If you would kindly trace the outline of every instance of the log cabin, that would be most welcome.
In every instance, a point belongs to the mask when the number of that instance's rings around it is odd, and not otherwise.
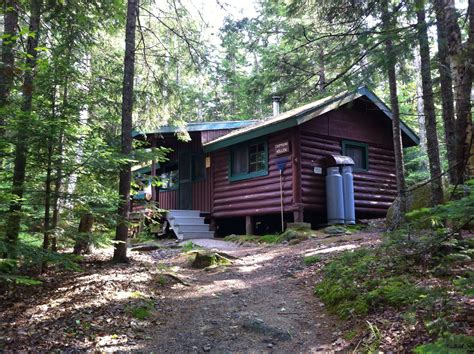
[[[354,91],[337,94],[282,113],[276,111],[273,116],[262,120],[188,123],[187,130],[191,139],[187,142],[178,140],[175,128],[167,126],[152,132],[135,133],[135,139],[146,140],[151,147],[164,146],[172,149],[167,163],[153,164],[149,174],[162,178],[162,185],[153,189],[152,198],[160,208],[170,210],[169,216],[175,219],[176,234],[181,233],[181,238],[212,237],[215,230],[220,235],[235,233],[253,233],[274,231],[271,225],[278,225],[281,211],[286,222],[308,222],[316,225],[324,222],[326,214],[325,169],[328,155],[350,156],[354,162],[353,171],[355,207],[356,218],[384,217],[396,194],[395,164],[390,110],[376,95],[363,86]],[[404,148],[419,144],[419,138],[407,125],[401,122],[402,142]],[[212,225],[196,225],[198,220],[207,220]]]

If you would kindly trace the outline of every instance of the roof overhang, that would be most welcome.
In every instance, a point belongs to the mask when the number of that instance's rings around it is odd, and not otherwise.
[[[234,129],[238,129],[249,126],[256,123],[256,120],[244,120],[242,121],[226,121],[204,122],[194,122],[188,123],[182,127],[174,126],[163,126],[153,131],[148,132],[144,132],[134,131],[132,134],[134,138],[141,136],[144,136],[156,134],[162,134],[177,133],[181,131],[194,132],[205,131]]]
[[[373,93],[365,87],[361,87],[354,91],[346,92],[330,97],[325,98],[265,120],[237,130],[204,144],[204,152],[208,153],[214,151],[273,133],[302,124],[323,114],[336,109],[363,96],[364,96],[376,105],[384,114],[388,118],[392,121],[393,117],[391,110]],[[405,124],[401,122],[400,127],[402,131],[414,145],[419,145],[419,137]]]

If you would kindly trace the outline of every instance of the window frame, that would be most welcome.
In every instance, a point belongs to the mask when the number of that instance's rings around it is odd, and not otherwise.
[[[228,172],[228,178],[230,182],[237,181],[259,177],[268,175],[268,162],[269,158],[268,153],[268,142],[264,139],[260,139],[258,140],[254,140],[249,142],[243,143],[236,145],[229,149]],[[232,170],[234,159],[234,152],[240,149],[245,148],[248,158],[249,152],[249,147],[253,145],[258,145],[263,143],[264,147],[264,157],[265,155],[264,164],[264,168],[260,170],[249,172],[234,174]],[[249,166],[249,161],[247,158],[247,171]]]
[[[207,169],[205,165],[205,154],[201,153],[195,153],[191,155],[191,181],[194,182],[206,180],[207,176]],[[202,169],[203,175],[200,177],[196,178],[195,174],[194,163],[196,158],[201,158],[202,160]]]
[[[368,145],[369,144],[356,141],[346,140],[342,140],[342,154],[343,156],[347,156],[346,154],[346,150],[349,145],[349,147],[351,146],[355,147],[362,148],[364,149],[363,156],[365,160],[365,168],[361,168],[357,167],[356,168],[354,164],[353,170],[356,171],[363,172],[367,172],[369,169]]]

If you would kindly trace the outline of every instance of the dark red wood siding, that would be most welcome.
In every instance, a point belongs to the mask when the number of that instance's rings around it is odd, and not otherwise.
[[[160,191],[158,194],[158,207],[162,209],[166,209],[168,210],[173,209],[177,209],[178,197],[178,191],[176,190],[172,190],[168,191]]]
[[[210,141],[218,138],[230,132],[232,130],[230,129],[223,129],[219,130],[201,131],[201,140],[202,144],[204,144]]]
[[[179,141],[176,136],[172,134],[168,134],[162,139],[158,139],[157,145],[171,148],[174,150],[167,155],[169,161],[177,161],[181,152],[189,152],[192,154],[202,153],[201,136],[201,132],[192,132],[190,135],[191,141],[187,142]],[[212,174],[208,168],[206,171],[206,179],[192,182],[192,208],[195,210],[199,210],[205,212],[212,212]],[[159,207],[165,209],[179,209],[178,201],[179,189],[178,190],[166,191],[160,191],[158,194]]]
[[[211,162],[213,166],[214,184],[213,217],[237,217],[249,215],[256,215],[280,213],[280,176],[276,164],[277,160],[283,157],[275,155],[274,145],[283,141],[287,141],[291,142],[291,137],[286,130],[282,132],[268,137],[269,167],[269,175],[254,178],[231,182],[230,183],[228,174],[229,154],[229,149],[220,150],[213,153]],[[283,176],[284,211],[291,211],[295,209],[292,190],[292,175],[291,154],[284,155],[288,160]]]
[[[354,172],[354,183],[356,214],[361,215],[384,215],[396,195],[395,166],[390,126],[384,127],[384,122],[369,113],[357,110],[351,110],[342,108],[314,119],[300,126],[301,146],[301,168],[302,202],[305,209],[321,212],[325,212],[326,207],[324,161],[327,154],[342,154],[342,140],[351,140],[363,142],[368,144],[368,151],[369,167],[368,171]],[[313,170],[315,166],[323,167],[323,175],[316,175]]]

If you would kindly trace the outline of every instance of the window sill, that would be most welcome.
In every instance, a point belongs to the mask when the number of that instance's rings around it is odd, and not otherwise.
[[[259,171],[256,171],[251,173],[241,174],[237,175],[229,176],[229,181],[231,182],[249,179],[260,177],[268,175],[268,170],[263,170]]]

